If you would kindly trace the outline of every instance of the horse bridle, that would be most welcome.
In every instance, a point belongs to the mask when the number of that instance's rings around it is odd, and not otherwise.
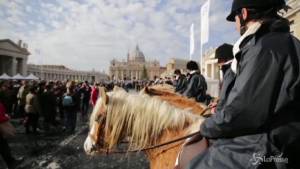
[[[105,108],[102,109],[97,113],[95,117],[94,122],[100,126],[95,130],[97,130],[96,132],[96,136],[93,135],[89,133],[89,137],[93,140],[95,144],[92,145],[92,151],[94,150],[98,150],[98,147],[105,143],[104,138],[100,139],[100,140],[98,139],[99,133],[99,132],[104,133],[104,128],[101,124],[105,122],[106,116],[105,114],[104,116]]]

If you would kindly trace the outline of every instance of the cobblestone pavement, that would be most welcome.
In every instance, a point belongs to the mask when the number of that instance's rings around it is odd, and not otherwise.
[[[19,123],[21,119],[16,119],[12,120],[13,125],[16,126],[17,132],[16,137],[8,140],[10,146],[12,150],[12,154],[17,157],[24,157],[24,162],[17,168],[24,169],[148,169],[149,165],[143,153],[124,154],[102,155],[91,157],[86,155],[83,149],[83,145],[88,132],[88,126],[86,122],[82,123],[78,114],[77,128],[76,133],[72,135],[68,135],[64,133],[59,125],[52,129],[50,133],[42,133],[36,136],[24,134],[24,127]],[[0,157],[0,169],[5,169],[5,164]],[[134,91],[130,91],[130,93],[138,93]]]
[[[148,169],[149,165],[143,153],[123,154],[106,155],[102,155],[91,157],[86,155],[83,149],[83,144],[87,135],[88,131],[87,125],[79,125],[77,131],[74,135],[67,135],[60,131],[56,131],[55,133],[46,135],[42,134],[38,136],[32,136],[23,134],[18,128],[18,133],[16,137],[9,140],[10,146],[14,155],[18,157],[22,156],[24,159],[23,163],[18,167],[21,169]],[[0,167],[1,169],[5,168],[4,162],[0,160]]]

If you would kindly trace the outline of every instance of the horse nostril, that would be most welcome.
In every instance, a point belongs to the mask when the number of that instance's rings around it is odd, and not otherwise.
[[[97,150],[97,146],[94,144],[93,144],[90,150],[92,153],[92,151],[96,151]]]

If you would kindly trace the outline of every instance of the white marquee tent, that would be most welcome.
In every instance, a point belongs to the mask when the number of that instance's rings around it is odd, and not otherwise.
[[[3,73],[0,77],[1,80],[7,80],[12,78],[5,73]]]
[[[25,80],[27,78],[25,77],[24,77],[18,73],[19,74],[17,74],[10,79],[17,80]]]
[[[25,80],[39,80],[39,78],[32,74],[31,74],[25,78],[27,79]]]

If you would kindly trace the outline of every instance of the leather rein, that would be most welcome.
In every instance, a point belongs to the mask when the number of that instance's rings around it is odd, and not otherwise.
[[[183,137],[163,143],[156,145],[151,146],[146,148],[133,150],[121,151],[111,151],[108,149],[106,150],[106,154],[122,154],[131,153],[135,153],[143,151],[151,150],[166,146],[171,144],[179,142],[188,138],[190,138],[198,134],[200,134],[200,131],[198,131],[196,132]],[[175,147],[171,147],[169,149],[163,150],[165,151],[173,148]],[[98,148],[96,147],[95,147],[96,149]]]

